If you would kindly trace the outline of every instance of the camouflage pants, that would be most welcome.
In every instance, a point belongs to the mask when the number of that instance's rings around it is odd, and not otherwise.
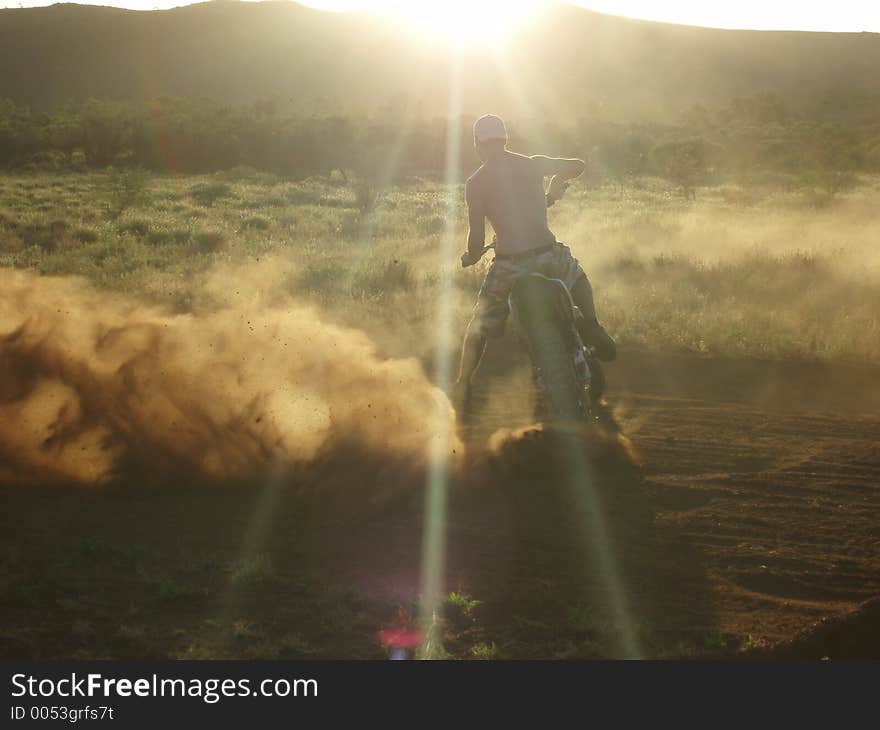
[[[502,335],[509,314],[508,297],[514,283],[519,277],[534,272],[562,280],[570,292],[580,277],[587,278],[584,271],[567,246],[558,242],[550,250],[542,250],[534,254],[527,254],[512,258],[495,258],[481,287],[471,320],[468,325],[468,334],[477,334],[489,337],[497,337]]]

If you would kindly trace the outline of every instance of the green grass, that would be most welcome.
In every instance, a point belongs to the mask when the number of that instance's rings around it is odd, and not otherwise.
[[[260,555],[249,558],[245,558],[235,561],[229,568],[229,580],[232,585],[238,587],[252,587],[267,583],[275,577],[275,573],[271,563],[267,556]]]
[[[450,592],[446,598],[446,602],[447,606],[451,607],[466,615],[472,615],[476,608],[482,604],[482,601],[473,598],[465,594],[454,592]]]
[[[466,228],[463,204],[454,220],[446,220],[446,187],[425,180],[383,190],[322,177],[294,182],[246,169],[214,176],[160,177],[137,171],[0,176],[0,265],[32,269],[48,275],[76,275],[175,312],[191,312],[223,302],[205,295],[206,282],[219,266],[242,274],[270,256],[280,276],[267,278],[264,288],[317,302],[335,320],[368,332],[387,355],[429,357],[433,346],[434,318],[445,274],[439,253],[448,222],[455,237],[454,252],[464,247]],[[643,179],[591,189],[575,184],[568,197],[549,212],[551,227],[581,261],[592,280],[600,318],[622,345],[705,353],[787,358],[877,360],[880,356],[880,315],[874,305],[880,292],[880,255],[876,250],[879,185],[871,179],[819,206],[806,194],[752,181],[698,190],[696,200],[684,199],[669,183]],[[455,258],[447,264],[452,279],[451,324],[455,332],[463,330],[488,263],[462,271]],[[462,205],[460,187],[451,192]]]
[[[284,658],[354,656],[362,658],[382,658],[383,650],[375,638],[375,628],[388,619],[389,607],[366,602],[353,591],[345,591],[288,574],[282,580],[264,555],[223,562],[217,550],[192,552],[168,546],[167,535],[150,535],[146,543],[136,538],[122,542],[120,536],[104,537],[107,527],[92,527],[94,534],[26,553],[6,550],[0,560],[0,587],[4,624],[0,632],[0,650],[6,656],[100,658],[110,657],[247,658]],[[291,559],[284,552],[277,559]]]
[[[221,199],[226,198],[232,195],[233,188],[228,184],[218,181],[200,182],[189,189],[189,197],[198,204],[204,206],[212,206]]]
[[[219,495],[198,490],[159,494],[121,497],[119,493],[54,492],[41,494],[18,492],[22,513],[49,516],[48,525],[64,521],[64,540],[52,542],[27,519],[10,525],[9,542],[0,551],[0,653],[9,658],[235,658],[239,659],[346,658],[381,659],[389,655],[378,634],[382,628],[409,625],[419,608],[414,594],[404,606],[399,598],[366,591],[312,557],[316,536],[306,534],[307,521],[295,499],[279,502],[277,522],[264,552],[242,556],[242,515],[252,503],[238,489]],[[470,660],[549,658],[599,659],[620,656],[620,625],[591,602],[591,594],[571,584],[571,594],[548,589],[543,570],[515,581],[499,594],[448,593],[422,645],[410,656]],[[646,656],[671,658],[735,653],[759,646],[758,639],[738,638],[704,626],[689,633],[653,632],[640,623],[633,627]],[[169,508],[177,517],[168,521]]]
[[[720,631],[714,631],[707,634],[704,638],[704,645],[707,650],[721,652],[727,647],[727,637]]]
[[[494,641],[490,643],[481,643],[474,645],[471,649],[471,654],[474,659],[483,660],[496,660],[502,658],[502,653]]]

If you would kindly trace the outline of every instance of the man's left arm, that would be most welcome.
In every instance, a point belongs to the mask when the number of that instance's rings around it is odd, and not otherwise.
[[[540,155],[536,155],[531,158],[537,162],[544,176],[552,175],[549,187],[546,194],[548,208],[563,196],[569,185],[568,181],[581,175],[587,166],[583,160],[575,158],[553,158]]]

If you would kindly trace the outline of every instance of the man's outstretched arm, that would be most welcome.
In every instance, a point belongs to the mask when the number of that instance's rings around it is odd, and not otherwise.
[[[552,205],[557,200],[562,197],[568,186],[567,181],[580,176],[586,168],[586,163],[582,160],[575,158],[555,158],[538,155],[532,157],[539,165],[544,176],[552,175],[547,193],[548,205]]]

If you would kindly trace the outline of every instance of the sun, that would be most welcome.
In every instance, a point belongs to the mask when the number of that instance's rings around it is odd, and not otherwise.
[[[540,4],[539,0],[409,0],[389,0],[385,5],[385,9],[419,32],[431,36],[457,41],[483,41],[495,44],[504,40],[510,32],[529,18],[537,9]]]

